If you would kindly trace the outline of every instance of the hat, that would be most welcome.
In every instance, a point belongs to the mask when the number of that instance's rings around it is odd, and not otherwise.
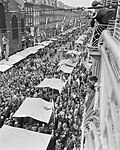
[[[99,4],[102,4],[98,1],[96,0],[92,2],[92,6],[95,7]]]

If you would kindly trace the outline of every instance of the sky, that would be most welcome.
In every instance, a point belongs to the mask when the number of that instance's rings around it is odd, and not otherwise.
[[[91,3],[95,0],[59,0],[62,2],[67,5],[74,7],[78,7],[87,6],[91,6]]]

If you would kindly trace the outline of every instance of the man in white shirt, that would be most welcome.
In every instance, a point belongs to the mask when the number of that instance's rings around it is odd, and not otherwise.
[[[7,38],[3,35],[2,39],[3,45],[3,46],[5,49],[5,58],[8,62],[9,50],[9,42]]]

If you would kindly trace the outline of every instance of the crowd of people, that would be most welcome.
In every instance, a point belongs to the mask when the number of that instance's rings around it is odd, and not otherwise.
[[[93,96],[95,92],[94,84],[98,80],[92,77],[91,69],[88,70],[85,66],[83,62],[81,62],[82,58],[81,57],[86,57],[86,55],[80,55],[79,60],[72,73],[70,74],[63,73],[62,71],[58,71],[58,64],[60,60],[59,50],[63,45],[66,50],[76,49],[76,50],[80,51],[81,45],[76,46],[75,41],[84,31],[83,29],[82,33],[78,28],[71,33],[64,35],[59,39],[42,50],[40,50],[34,55],[30,55],[24,60],[16,64],[10,69],[4,73],[0,73],[0,105],[1,105],[0,109],[1,113],[0,118],[0,129],[4,124],[15,127],[22,128],[36,132],[44,133],[53,135],[50,142],[48,146],[48,150],[50,150],[52,145],[57,150],[71,150],[75,148],[79,150],[80,146],[81,134],[81,130],[82,116],[84,108],[84,105],[88,106],[91,102],[89,100],[87,104],[85,104],[85,100],[86,94],[89,94],[89,96]],[[39,97],[45,100],[50,102],[54,101],[54,107],[52,115],[48,124],[39,121],[29,117],[23,118],[17,118],[13,117],[14,114],[26,98],[26,97],[39,98]],[[54,89],[46,88],[37,88],[36,86],[42,82],[46,78],[51,78],[53,77],[58,78],[68,82],[66,84],[61,93]]]

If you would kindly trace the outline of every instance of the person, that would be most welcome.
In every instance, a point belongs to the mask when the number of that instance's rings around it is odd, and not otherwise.
[[[8,62],[9,50],[9,40],[3,35],[2,39],[3,45],[2,58],[4,59],[5,58]]]
[[[21,39],[22,45],[22,50],[24,50],[25,46],[25,36],[22,36],[22,41]]]
[[[62,150],[62,144],[60,139],[56,140],[55,150]]]
[[[103,8],[99,8],[96,12],[96,13],[93,14],[93,17],[91,21],[91,27],[94,28],[94,35],[92,41],[92,45],[93,47],[97,47],[99,39],[100,36],[103,30],[107,29],[109,22],[113,17],[114,19],[115,14],[115,10],[104,7]],[[99,2],[95,1],[93,1],[92,6],[94,7],[101,6],[101,4]]]

